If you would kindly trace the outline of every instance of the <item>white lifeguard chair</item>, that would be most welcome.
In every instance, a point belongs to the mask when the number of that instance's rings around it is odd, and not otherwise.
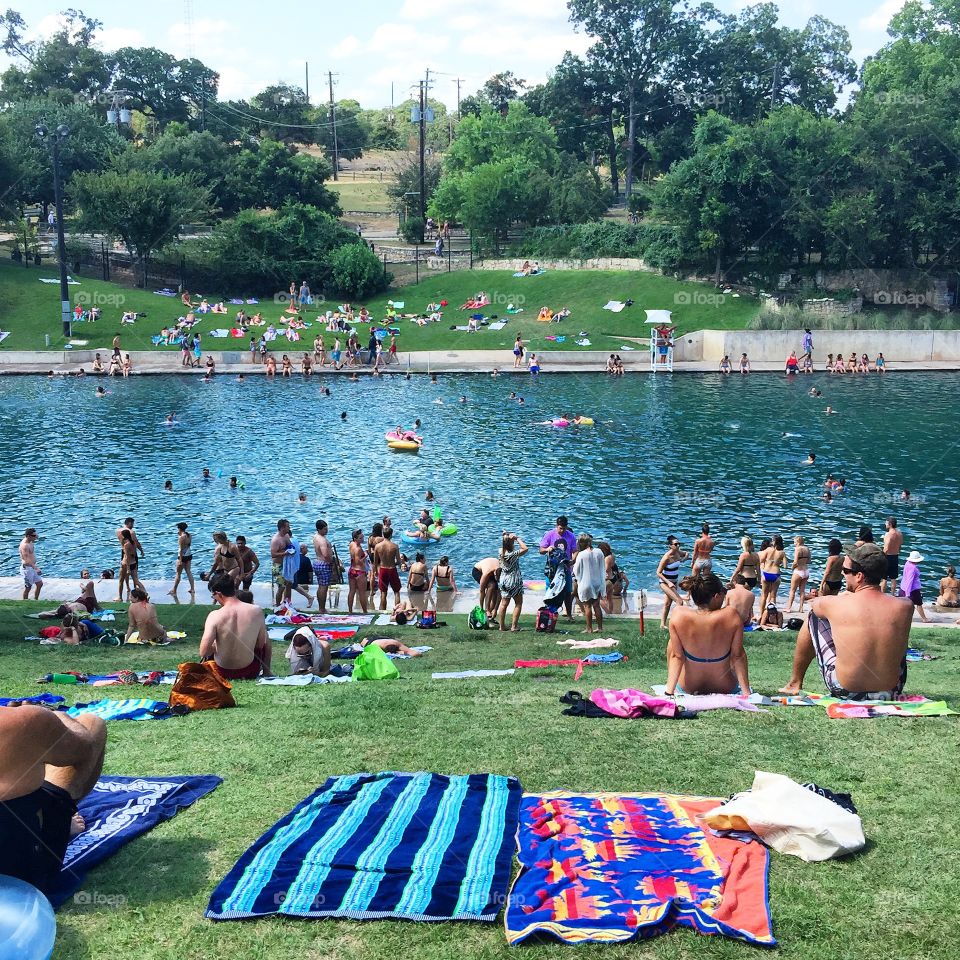
[[[672,372],[674,360],[674,338],[672,332],[672,312],[668,310],[645,310],[647,317],[646,323],[650,326],[650,366],[651,372],[665,371]]]

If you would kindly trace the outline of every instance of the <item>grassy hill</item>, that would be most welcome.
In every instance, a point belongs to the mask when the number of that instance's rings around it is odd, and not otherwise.
[[[404,302],[402,312],[421,312],[429,302],[448,300],[442,322],[423,327],[401,320],[401,350],[496,349],[509,346],[520,332],[533,349],[582,349],[575,342],[584,331],[593,349],[614,349],[621,338],[646,336],[645,309],[671,309],[681,332],[704,328],[742,329],[759,309],[755,299],[723,297],[709,285],[681,282],[651,274],[625,271],[551,271],[536,277],[515,278],[507,271],[474,271],[435,274],[416,284],[378,296],[367,303],[373,315],[382,318],[388,298]],[[79,284],[70,286],[71,301],[100,304],[103,318],[95,324],[74,324],[74,339],[87,340],[91,348],[107,347],[116,333],[121,332],[123,350],[155,350],[149,338],[183,313],[178,299],[78,276]],[[46,334],[50,337],[49,349],[62,349],[65,342],[61,332],[58,284],[40,282],[40,278],[56,278],[54,267],[26,269],[9,262],[0,262],[0,329],[11,332],[0,344],[0,350],[44,350]],[[483,312],[506,320],[508,303],[523,308],[501,331],[484,330],[473,336],[449,327],[466,324],[469,312],[457,309],[466,299],[483,290],[493,301]],[[571,307],[572,317],[560,324],[537,323],[536,316],[542,305]],[[231,326],[236,306],[226,316],[206,315],[197,329],[203,334],[218,327]],[[262,299],[257,307],[268,322],[279,321],[286,304]],[[246,347],[246,340],[205,340],[205,349]],[[608,300],[634,300],[634,305],[617,314],[601,309]],[[236,290],[198,290],[212,302],[238,295]],[[332,300],[303,312],[304,318],[312,322],[320,312],[338,306]],[[124,309],[143,314],[133,326],[120,327],[119,319]],[[564,342],[546,341],[548,335],[565,337]],[[317,329],[315,324],[304,336],[311,341]]]

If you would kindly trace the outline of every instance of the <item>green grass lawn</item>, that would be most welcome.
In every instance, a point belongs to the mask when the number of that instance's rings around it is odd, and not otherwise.
[[[724,797],[749,786],[757,768],[853,793],[870,844],[860,855],[811,865],[776,853],[771,854],[770,901],[780,957],[835,960],[872,952],[888,958],[950,958],[956,951],[960,834],[957,830],[957,719],[830,721],[821,708],[776,708],[764,714],[715,713],[687,722],[594,720],[564,717],[557,698],[572,688],[586,692],[598,685],[649,687],[665,678],[664,635],[653,625],[641,639],[635,621],[616,621],[608,632],[620,638],[628,664],[588,668],[580,683],[572,682],[572,667],[522,671],[510,677],[465,681],[432,681],[431,670],[511,667],[515,658],[564,657],[553,636],[535,634],[526,618],[524,632],[511,636],[467,631],[461,617],[446,616],[450,628],[403,634],[435,647],[424,659],[399,663],[400,681],[283,689],[238,682],[233,689],[240,708],[160,722],[111,723],[105,772],[126,775],[219,774],[225,782],[216,792],[127,847],[89,876],[84,889],[127,899],[121,907],[67,905],[60,911],[57,958],[201,960],[212,957],[287,958],[488,958],[510,956],[501,925],[269,920],[214,925],[202,917],[210,892],[250,843],[330,775],[366,771],[492,772],[518,776],[527,790],[664,791]],[[190,639],[173,648],[42,648],[20,639],[38,626],[24,614],[42,604],[0,603],[0,696],[34,692],[36,676],[61,669],[173,668],[181,660],[194,658],[206,607],[161,607],[162,622],[189,631]],[[651,942],[619,947],[581,947],[576,954],[590,957],[756,957],[756,948],[677,930]],[[912,643],[943,655],[943,659],[910,666],[909,690],[955,699],[960,676],[954,632],[917,631]],[[759,691],[773,691],[788,675],[793,634],[748,636],[751,680]],[[50,688],[74,700],[126,695],[127,687],[93,691],[67,686]],[[560,945],[523,947],[525,958],[566,957]],[[275,663],[282,667],[282,644],[274,644]]]
[[[392,202],[385,191],[389,180],[381,181],[377,179],[365,180],[356,180],[344,178],[338,181],[326,181],[325,186],[339,196],[341,207],[345,212],[358,211],[367,211],[384,212],[392,209]]]
[[[474,271],[435,274],[416,284],[378,296],[367,303],[373,315],[381,318],[388,298],[405,302],[404,312],[422,312],[428,303],[445,299],[449,302],[441,322],[422,327],[400,320],[400,350],[442,350],[505,349],[507,358],[518,331],[534,350],[579,350],[575,342],[582,330],[591,341],[591,350],[616,350],[624,337],[647,337],[644,309],[671,309],[681,333],[703,328],[742,329],[757,312],[757,301],[746,297],[713,302],[716,291],[706,284],[683,283],[649,273],[621,271],[551,271],[536,277],[514,278],[508,271]],[[71,299],[101,304],[102,318],[96,323],[74,324],[74,339],[89,340],[89,348],[109,348],[114,335],[120,331],[123,350],[162,349],[175,352],[176,348],[154,348],[149,338],[182,314],[178,300],[81,276],[79,286],[69,286]],[[64,348],[60,319],[58,284],[41,284],[38,278],[57,276],[53,267],[27,269],[0,260],[0,329],[12,331],[0,344],[0,350],[42,350],[49,334],[51,350]],[[453,325],[466,325],[469,312],[457,308],[482,289],[493,301],[483,312],[505,319],[508,303],[523,307],[523,313],[510,317],[506,327],[499,331],[482,330],[475,335],[448,329]],[[572,317],[559,324],[538,323],[535,318],[542,305],[571,307]],[[219,326],[229,326],[238,308],[232,307],[227,315],[205,315],[198,329],[202,334]],[[204,339],[204,349],[247,350],[247,339]],[[279,320],[286,304],[263,298],[257,307],[268,322]],[[634,305],[617,314],[601,309],[608,300],[635,300]],[[120,328],[119,317],[127,309],[147,314],[131,326]],[[234,291],[196,291],[211,300],[229,299]],[[549,334],[567,337],[561,344],[545,339]],[[305,340],[312,342],[317,326],[305,331]],[[337,307],[337,301],[318,305],[318,311]],[[304,311],[304,319],[313,320],[317,312]],[[333,336],[325,334],[329,350]]]

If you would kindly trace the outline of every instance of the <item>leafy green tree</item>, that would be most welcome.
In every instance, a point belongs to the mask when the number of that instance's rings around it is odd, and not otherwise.
[[[162,131],[172,120],[198,125],[207,105],[216,102],[219,75],[196,59],[177,59],[160,49],[124,47],[118,50],[108,59],[112,88],[130,91],[133,95],[132,105],[157,123]]]
[[[249,110],[263,121],[261,131],[272,138],[305,143],[314,143],[313,114],[304,89],[298,86],[282,83],[269,86],[250,99]]]
[[[365,243],[349,243],[334,249],[329,258],[330,272],[329,284],[331,291],[352,300],[365,300],[387,286],[383,266],[374,252]]]
[[[31,98],[45,98],[69,104],[78,96],[89,101],[108,83],[109,72],[104,54],[94,46],[97,31],[102,27],[102,23],[78,10],[64,10],[62,24],[48,39],[26,40],[27,24],[16,10],[9,9],[0,18],[0,30],[4,38],[0,48],[15,62],[3,73],[0,99],[9,104]]]
[[[81,230],[102,233],[120,239],[139,265],[141,284],[145,287],[148,261],[151,255],[177,238],[182,224],[205,218],[209,212],[209,202],[206,190],[187,177],[171,176],[163,173],[139,171],[108,171],[101,173],[78,173],[70,181],[70,191],[80,213],[78,225]]]
[[[354,100],[340,100],[335,105],[337,152],[340,159],[355,159],[362,156],[363,150],[367,147],[370,131],[369,127],[358,102]],[[314,141],[325,149],[332,161],[333,154],[333,130],[329,116],[329,106],[319,105],[311,111],[312,122],[317,126],[313,133]]]
[[[419,159],[414,156],[408,156],[396,164],[394,180],[386,185],[386,193],[390,198],[393,211],[403,214],[418,209],[420,188]],[[428,206],[440,181],[442,173],[442,165],[434,156],[425,159],[424,174],[424,182],[426,193],[424,204]]]

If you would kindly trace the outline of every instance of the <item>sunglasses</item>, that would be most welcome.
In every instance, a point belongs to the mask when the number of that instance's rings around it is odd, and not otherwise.
[[[855,570],[845,566],[841,568],[844,575],[856,575],[862,572],[861,570]]]

